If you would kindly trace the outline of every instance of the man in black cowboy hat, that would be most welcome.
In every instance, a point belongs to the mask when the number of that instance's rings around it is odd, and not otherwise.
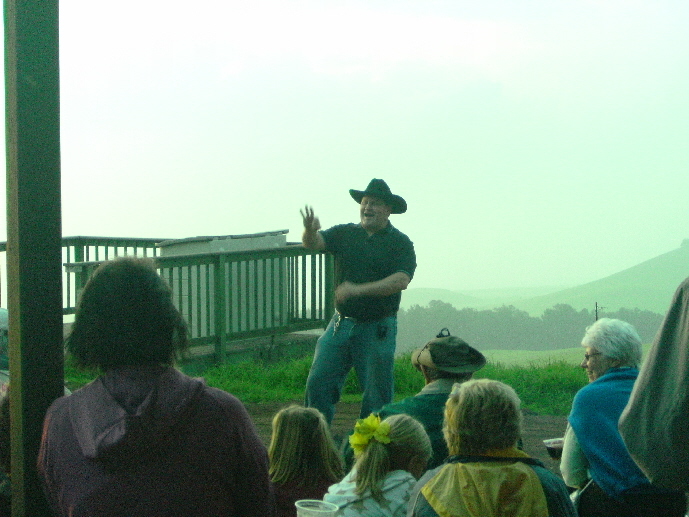
[[[301,213],[304,225],[302,241],[306,249],[325,250],[335,255],[337,272],[335,296],[336,311],[325,332],[318,341],[306,388],[306,405],[320,410],[331,423],[348,371],[354,367],[364,392],[360,416],[364,417],[391,401],[393,396],[393,369],[397,327],[396,318],[402,291],[407,288],[417,266],[412,240],[389,223],[389,215],[405,213],[407,206],[405,200],[392,192],[383,179],[373,179],[364,191],[350,189],[350,195],[360,206],[360,223],[341,224],[320,232],[320,222],[309,205]]]

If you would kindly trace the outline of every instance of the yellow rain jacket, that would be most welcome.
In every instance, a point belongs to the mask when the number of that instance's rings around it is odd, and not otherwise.
[[[530,465],[523,460],[529,456],[516,449],[488,453],[485,457],[477,457],[475,462],[448,463],[420,490],[435,511],[441,517],[548,517],[549,513],[544,491],[538,476]]]

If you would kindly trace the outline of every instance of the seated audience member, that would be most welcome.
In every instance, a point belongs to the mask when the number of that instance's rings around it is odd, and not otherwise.
[[[429,439],[421,424],[408,415],[394,415],[382,421],[373,414],[365,419],[357,421],[354,434],[350,438],[357,459],[353,468],[342,481],[329,488],[323,500],[336,504],[339,508],[336,516],[349,517],[402,517],[406,515],[410,491],[417,479],[424,471],[432,450]]]
[[[67,348],[81,367],[100,369],[102,373],[97,379],[70,395],[56,400],[46,414],[38,464],[49,501],[56,515],[76,517],[85,516],[269,516],[274,515],[274,503],[268,471],[267,453],[244,406],[233,396],[218,389],[207,387],[202,379],[192,379],[172,367],[175,359],[187,346],[187,326],[172,301],[171,290],[148,259],[122,258],[101,264],[81,294]]]
[[[511,387],[498,381],[479,379],[456,385],[446,403],[444,433],[450,456],[443,465],[425,473],[413,490],[407,515],[415,517],[549,517],[575,517],[576,513],[569,498],[567,489],[561,479],[550,472],[539,462],[516,447],[521,434],[522,416],[519,397]]]
[[[425,386],[417,395],[386,405],[380,410],[379,415],[383,419],[394,414],[408,414],[423,424],[431,442],[433,453],[427,468],[435,468],[447,458],[448,452],[442,431],[443,425],[445,404],[454,384],[464,382],[472,378],[473,374],[487,364],[483,354],[458,337],[450,335],[448,329],[444,329],[423,347],[412,352],[411,357],[412,364],[424,376]]]
[[[689,490],[689,277],[678,287],[669,309],[640,372],[631,394],[630,399],[620,419],[619,428],[623,439],[632,457],[653,484],[685,492]]]
[[[602,318],[586,329],[582,344],[586,351],[581,366],[586,372],[590,383],[577,393],[574,399],[564,442],[560,468],[566,484],[579,490],[574,495],[580,517],[594,516],[601,517],[684,516],[686,502],[683,494],[660,489],[652,485],[630,456],[618,430],[619,418],[627,403],[637,376],[642,353],[641,341],[635,329],[628,323],[615,319]]]
[[[445,327],[438,335],[424,346],[412,352],[411,359],[413,366],[424,376],[425,387],[416,395],[385,405],[378,413],[382,419],[395,414],[408,414],[417,420],[424,426],[432,445],[433,453],[426,467],[430,469],[442,464],[448,455],[447,447],[442,433],[445,403],[454,384],[464,382],[472,378],[474,372],[482,368],[486,363],[485,356],[458,337],[451,335]],[[347,463],[351,465],[352,453],[345,443],[345,455]]]
[[[316,409],[293,405],[279,411],[274,417],[272,423],[272,437],[268,452],[270,463],[269,471],[275,490],[277,517],[296,517],[295,501],[303,499],[322,499],[329,486],[341,480],[344,475],[343,464],[331,436],[329,428],[322,414]]]

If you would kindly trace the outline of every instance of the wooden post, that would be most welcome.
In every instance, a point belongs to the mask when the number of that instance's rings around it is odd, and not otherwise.
[[[64,380],[63,369],[62,320],[60,157],[58,34],[58,0],[4,0],[7,179],[7,262],[11,392],[13,517],[50,515],[36,471],[36,462],[44,414],[51,401],[62,394]]]
[[[232,291],[233,285],[230,286],[229,300],[226,293],[228,278],[226,274],[227,255],[223,254],[219,254],[214,264],[213,276],[214,308],[215,356],[215,362],[219,364],[224,362],[227,348],[226,317],[229,308],[230,319],[229,320],[230,330],[232,327],[232,306]],[[232,279],[232,261],[229,264],[229,279]]]

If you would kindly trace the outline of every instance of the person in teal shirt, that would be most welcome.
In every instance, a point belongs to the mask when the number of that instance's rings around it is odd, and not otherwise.
[[[585,348],[584,360],[581,364],[590,382],[575,395],[565,435],[560,469],[565,483],[578,490],[574,496],[580,517],[684,517],[686,508],[686,496],[681,492],[668,490],[652,485],[630,456],[618,429],[619,418],[627,403],[638,375],[642,356],[642,344],[638,334],[631,324],[617,319],[601,318],[587,328],[581,346]]]
[[[417,395],[384,405],[378,413],[381,419],[397,414],[406,414],[413,417],[423,425],[430,439],[433,451],[432,455],[428,462],[427,468],[432,469],[442,464],[449,454],[442,430],[443,426],[445,403],[455,383],[462,383],[472,378],[473,374],[486,364],[486,359],[483,354],[458,337],[451,335],[445,327],[436,337],[411,354],[411,363],[424,376],[425,386]],[[345,440],[344,447],[345,462],[350,466],[353,458],[351,449]]]
[[[455,383],[462,383],[472,378],[473,374],[486,364],[486,359],[483,354],[458,337],[450,335],[448,329],[442,329],[440,333],[423,347],[412,352],[411,357],[412,364],[424,376],[425,386],[418,394],[386,405],[380,410],[379,415],[383,419],[394,414],[407,414],[413,417],[423,425],[431,441],[433,454],[428,463],[430,469],[442,464],[449,454],[443,434],[443,418],[446,401]]]

